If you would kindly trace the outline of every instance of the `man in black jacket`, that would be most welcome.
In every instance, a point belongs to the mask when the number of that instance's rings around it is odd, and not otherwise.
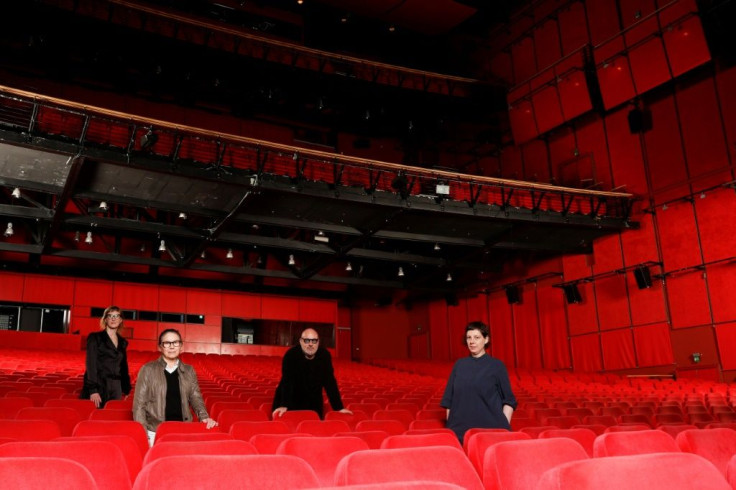
[[[319,337],[316,330],[308,328],[301,333],[298,345],[291,348],[285,353],[282,364],[282,377],[276,391],[272,407],[274,420],[288,410],[311,410],[317,412],[323,418],[323,404],[322,389],[326,392],[330,404],[334,410],[349,414],[353,413],[344,408],[335,378],[330,354],[327,349],[319,347]]]

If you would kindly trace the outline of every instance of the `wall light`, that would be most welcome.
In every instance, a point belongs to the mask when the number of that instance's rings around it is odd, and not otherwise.
[[[293,266],[295,265],[295,261],[294,256],[295,255],[291,254],[290,253],[288,261],[288,265]]]
[[[399,276],[397,277],[404,277],[405,273],[404,275],[403,267],[399,267],[397,275]]]
[[[106,201],[101,201],[99,205],[99,209],[103,211],[108,211],[108,203],[107,205]]]
[[[205,259],[206,258],[206,254],[205,250],[202,250],[201,254],[200,252],[200,257],[201,259]]]
[[[226,258],[229,259],[233,259],[234,257],[233,251],[230,247],[227,252],[226,254]]]
[[[348,262],[345,268],[345,271],[352,271],[352,266],[350,262]]]
[[[11,194],[13,198],[19,199],[21,196],[21,192],[19,188],[17,187],[15,187]]]
[[[86,235],[85,242],[87,244],[91,245],[93,242],[92,232],[90,231],[88,231]]]
[[[434,247],[434,251],[440,251],[441,249],[441,247],[439,243],[435,243]]]
[[[4,233],[5,238],[6,237],[9,237],[13,235],[14,233],[13,226],[12,222],[8,222],[7,227]]]
[[[453,280],[453,279],[450,273],[448,273],[446,279],[447,282],[452,282]]]
[[[165,241],[163,240],[161,240],[159,245],[158,250],[162,252],[166,251]]]
[[[74,236],[74,240],[75,242],[79,242],[80,240],[80,232],[78,231],[76,231]]]
[[[186,220],[188,217],[186,213],[182,212],[180,212],[178,216],[179,219]]]

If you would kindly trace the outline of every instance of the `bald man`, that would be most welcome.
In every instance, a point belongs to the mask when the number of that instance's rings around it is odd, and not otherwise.
[[[333,410],[345,413],[352,413],[343,406],[334,373],[331,358],[329,351],[319,346],[319,336],[316,330],[308,328],[301,333],[298,345],[292,347],[285,353],[282,364],[282,376],[275,394],[272,408],[273,412],[272,416],[275,420],[288,410],[311,410],[316,412],[323,419],[323,401],[322,390],[324,389]]]

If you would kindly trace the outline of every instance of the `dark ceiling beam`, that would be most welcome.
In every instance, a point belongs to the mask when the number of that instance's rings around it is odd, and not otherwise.
[[[38,244],[27,244],[11,243],[0,241],[0,251],[12,252],[17,253],[36,254],[40,254],[43,249],[42,245]]]
[[[141,221],[125,218],[113,218],[90,215],[84,216],[80,215],[70,216],[66,216],[63,221],[64,225],[71,227],[83,228],[88,227],[114,232],[128,232],[153,235],[173,236],[188,239],[201,239],[206,234],[203,230],[198,232],[182,226],[165,224],[154,222]]]
[[[75,156],[70,158],[70,166],[64,186],[56,201],[53,217],[44,234],[42,242],[43,248],[42,253],[49,253],[54,240],[59,231],[62,229],[64,211],[67,204],[72,198],[77,181],[84,163],[84,157]]]
[[[447,245],[453,245],[473,247],[484,247],[485,241],[478,239],[471,239],[460,237],[454,237],[443,235],[420,234],[407,232],[391,231],[379,231],[374,234],[374,238],[407,241],[413,241],[431,243],[437,243]]]
[[[393,252],[389,252],[367,249],[352,249],[344,255],[354,259],[364,259],[384,261],[420,264],[442,267],[446,265],[445,259],[426,256],[408,253]]]
[[[246,235],[227,232],[223,232],[218,239],[219,243],[231,245],[248,245],[276,249],[281,249],[299,252],[317,253],[326,254],[335,254],[334,250],[328,246],[319,243],[311,242],[306,242],[276,237],[270,237],[258,235]]]
[[[4,204],[0,204],[0,215],[10,217],[14,217],[43,220],[51,220],[54,216],[54,212],[47,208],[41,208]]]
[[[302,220],[276,217],[265,215],[258,215],[241,213],[236,216],[235,220],[261,225],[299,229],[304,229],[329,233],[351,236],[361,236],[361,231],[349,226],[336,225],[327,223],[309,222]]]

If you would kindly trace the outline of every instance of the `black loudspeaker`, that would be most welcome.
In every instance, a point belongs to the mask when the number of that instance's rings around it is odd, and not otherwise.
[[[506,295],[508,304],[518,304],[521,302],[520,297],[519,288],[515,286],[506,286],[505,291]]]
[[[566,300],[568,304],[576,304],[582,302],[582,298],[576,284],[570,284],[562,286],[564,291]]]
[[[644,266],[641,266],[634,269],[634,275],[637,285],[638,289],[646,289],[651,287],[652,283],[650,271],[648,267]]]
[[[652,119],[650,111],[634,108],[628,114],[628,123],[631,134],[643,133],[652,129]]]

